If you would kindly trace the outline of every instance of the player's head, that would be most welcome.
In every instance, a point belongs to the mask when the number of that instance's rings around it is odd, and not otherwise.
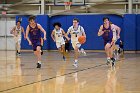
[[[22,21],[17,21],[16,24],[18,26],[20,26],[21,22]]]
[[[28,20],[30,24],[34,24],[35,22],[36,17],[34,16],[30,16]]]
[[[79,19],[75,18],[73,20],[73,26],[78,26],[79,22]]]
[[[53,24],[53,26],[55,29],[59,29],[61,27],[61,23],[57,22]]]
[[[106,24],[110,23],[109,18],[108,17],[104,17],[103,20],[104,24]]]

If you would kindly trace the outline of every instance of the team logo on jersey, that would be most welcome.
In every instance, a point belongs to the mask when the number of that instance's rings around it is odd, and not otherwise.
[[[17,32],[18,35],[20,32],[20,30],[16,30]]]
[[[60,37],[63,35],[60,33],[56,33],[57,36]]]
[[[76,38],[79,33],[80,32],[74,32],[71,34],[75,34],[75,36]]]
[[[110,32],[110,30],[104,30],[104,32]]]

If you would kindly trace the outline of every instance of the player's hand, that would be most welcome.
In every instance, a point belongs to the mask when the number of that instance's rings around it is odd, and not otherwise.
[[[24,36],[24,40],[28,39],[26,37],[26,36]]]
[[[111,45],[113,45],[115,42],[116,41],[112,39]]]
[[[119,37],[121,36],[117,36],[117,39],[121,38]]]
[[[32,45],[31,41],[29,41],[29,45]]]
[[[104,34],[104,31],[100,30],[98,33],[98,36],[102,36],[100,35]]]
[[[46,40],[46,37],[44,37],[44,40]]]
[[[10,31],[10,34],[13,34],[13,31]]]
[[[70,39],[71,38],[67,38],[68,42]]]

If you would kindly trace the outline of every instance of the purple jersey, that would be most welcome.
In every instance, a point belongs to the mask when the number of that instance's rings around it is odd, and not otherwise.
[[[37,23],[35,27],[36,28],[32,28],[29,24],[30,32],[29,30],[30,38],[31,40],[38,39],[42,38],[41,37],[41,32],[37,25]]]
[[[109,28],[105,28],[103,24],[103,30],[101,31],[105,31],[104,32],[102,36],[105,42],[106,41],[112,41],[113,35],[113,31],[111,30],[111,26],[110,24]]]
[[[32,43],[33,50],[36,51],[37,46],[41,46],[41,32],[37,25],[37,23],[35,27],[36,28],[32,28],[29,24],[30,29],[29,34],[30,34],[30,38]]]

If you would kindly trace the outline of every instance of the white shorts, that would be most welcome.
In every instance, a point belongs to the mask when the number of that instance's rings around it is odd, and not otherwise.
[[[60,42],[56,42],[56,47],[59,48],[63,45],[65,45],[65,41],[63,40]]]
[[[15,42],[16,43],[21,44],[21,36],[14,36]]]
[[[71,42],[72,44],[73,49],[77,48],[76,47],[80,48],[81,44],[78,42]]]

